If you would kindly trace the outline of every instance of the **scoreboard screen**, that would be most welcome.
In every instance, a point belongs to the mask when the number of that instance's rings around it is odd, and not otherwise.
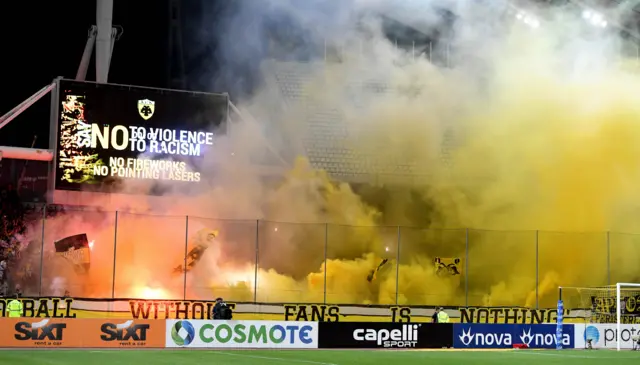
[[[216,136],[225,133],[228,113],[228,95],[190,92],[64,80],[60,80],[57,122],[57,133],[55,179],[55,190],[78,191],[116,192],[123,182],[129,180],[160,180],[180,182],[186,184],[196,184],[203,179],[201,172],[194,168],[216,142]]]

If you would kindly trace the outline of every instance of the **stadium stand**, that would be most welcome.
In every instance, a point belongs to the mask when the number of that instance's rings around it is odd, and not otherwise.
[[[384,150],[384,146],[378,146],[369,152],[353,148],[352,144],[359,131],[351,124],[345,122],[344,111],[328,100],[319,100],[310,95],[308,87],[315,82],[322,82],[321,78],[323,74],[340,73],[340,63],[313,63],[266,61],[262,68],[265,78],[272,89],[277,91],[285,102],[284,108],[295,108],[301,111],[304,128],[303,149],[313,167],[327,171],[333,177],[341,181],[360,182],[405,182],[409,181],[418,182],[425,174],[425,170],[414,162],[399,156],[381,156],[373,152]],[[347,99],[355,111],[378,96],[395,92],[388,84],[364,73],[358,75],[350,74],[342,97]],[[448,150],[453,136],[446,133],[442,148],[442,159],[449,160]]]
[[[21,203],[19,195],[12,185],[7,185],[0,190],[0,210],[1,214],[0,221],[0,297],[9,295],[9,286],[10,288],[9,274],[13,263],[19,259],[20,245],[19,236],[23,234],[26,229],[24,215],[25,213]]]

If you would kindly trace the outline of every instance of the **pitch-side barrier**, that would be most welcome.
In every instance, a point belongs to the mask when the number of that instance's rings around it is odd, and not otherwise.
[[[586,348],[589,341],[594,348],[616,348],[616,325],[591,325],[569,324],[563,326],[562,336],[557,337],[556,324],[445,324],[402,322],[344,322],[209,320],[144,319],[52,318],[0,318],[0,348],[206,348],[273,349],[430,349],[446,348],[467,349],[495,349],[522,348],[555,349],[559,341],[563,349]],[[640,325],[624,325],[622,335],[622,348],[633,348],[633,335],[640,332]]]

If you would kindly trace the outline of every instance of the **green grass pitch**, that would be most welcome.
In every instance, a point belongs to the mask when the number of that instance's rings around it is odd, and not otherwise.
[[[0,364],[41,365],[81,365],[104,364],[114,365],[143,364],[151,365],[162,364],[199,365],[204,364],[229,365],[251,365],[256,364],[273,365],[277,364],[300,365],[363,365],[400,364],[405,365],[424,364],[450,365],[459,364],[509,364],[526,365],[530,364],[561,365],[596,364],[600,365],[606,362],[618,365],[640,364],[640,351],[578,350],[550,351],[537,350],[477,351],[468,350],[458,351],[454,350],[434,351],[334,350],[203,350],[46,350],[0,350]]]

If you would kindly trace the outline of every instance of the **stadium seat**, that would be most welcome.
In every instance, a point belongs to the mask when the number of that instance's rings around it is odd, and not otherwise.
[[[341,109],[329,102],[321,102],[309,97],[307,87],[318,75],[322,76],[323,68],[340,68],[338,64],[266,61],[262,68],[266,79],[272,83],[271,88],[278,91],[286,102],[284,106],[302,108],[305,135],[303,139],[303,147],[313,167],[327,171],[331,175],[342,180],[357,181],[370,181],[374,179],[380,183],[385,180],[403,178],[414,179],[423,177],[415,163],[392,156],[388,156],[384,159],[350,148],[346,142],[354,140],[359,132],[346,124]],[[344,98],[348,99],[353,107],[358,108],[367,103],[364,97],[393,92],[392,88],[383,81],[370,77],[363,71],[361,75],[348,74],[352,79],[348,80]],[[378,146],[378,151],[383,150],[385,146]]]

